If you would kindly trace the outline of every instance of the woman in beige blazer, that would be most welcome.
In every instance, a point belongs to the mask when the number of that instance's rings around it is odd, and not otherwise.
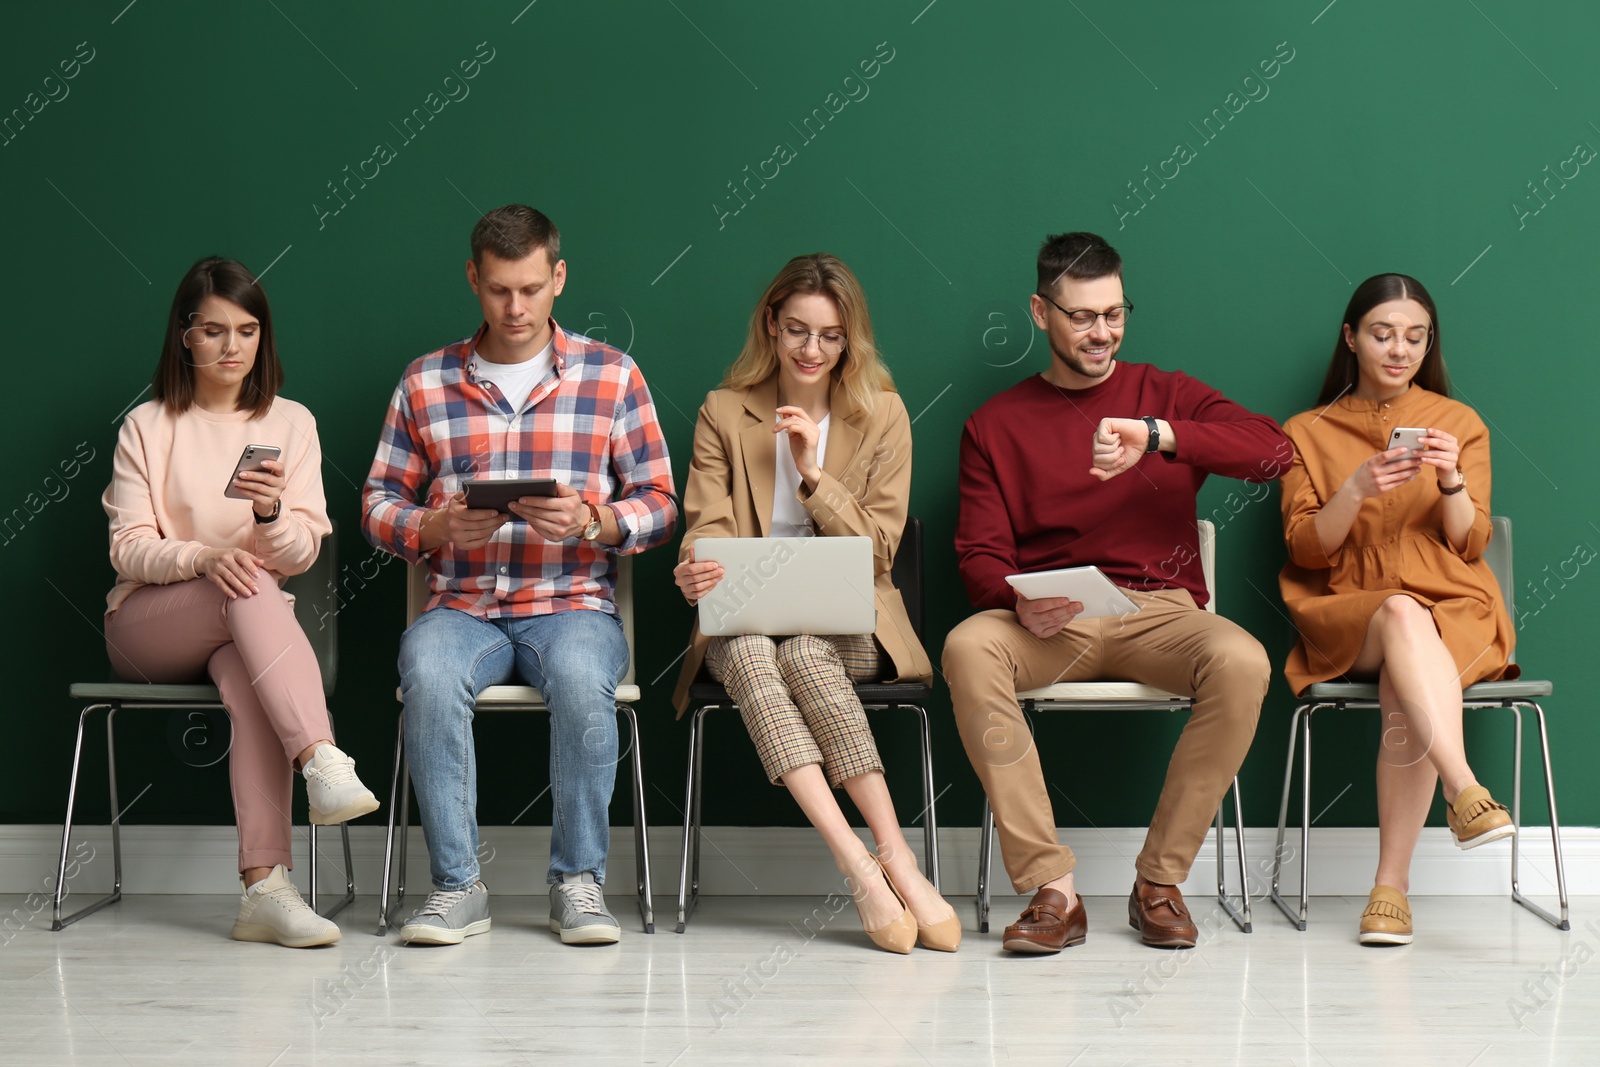
[[[905,953],[915,944],[953,952],[960,941],[960,924],[952,908],[923,876],[902,834],[866,717],[851,683],[883,679],[931,681],[932,668],[890,575],[907,514],[911,475],[911,435],[908,414],[876,352],[864,294],[852,272],[832,255],[812,254],[791,260],[768,287],[751,318],[745,347],[718,389],[709,394],[699,413],[684,507],[685,529],[674,579],[692,604],[707,594],[724,575],[720,563],[694,561],[694,541],[705,536],[866,536],[873,539],[877,628],[873,635],[833,635],[706,637],[696,627],[674,697],[680,715],[687,709],[689,687],[704,666],[737,702],[769,779],[789,789],[847,876],[864,928],[876,945]],[[867,821],[879,849],[869,854],[842,813],[832,789],[844,787]]]

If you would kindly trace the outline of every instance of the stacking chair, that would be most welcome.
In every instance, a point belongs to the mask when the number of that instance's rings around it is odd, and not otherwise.
[[[1150,686],[1129,682],[1103,681],[1060,683],[1016,694],[1023,712],[1066,711],[1191,710],[1193,700]],[[1227,891],[1224,837],[1224,808],[1219,806],[1215,821],[1217,901],[1242,932],[1249,933],[1252,929],[1239,784],[1235,776],[1232,791],[1241,893],[1239,905],[1234,904]],[[977,888],[978,931],[988,933],[994,825],[992,809],[985,798],[980,839]],[[1203,571],[1209,596],[1206,610],[1216,612],[1215,549],[1215,528],[1209,520],[1198,521],[1199,542]]]
[[[121,822],[114,731],[118,711],[182,710],[197,711],[224,709],[217,689],[209,684],[151,684],[116,680],[100,683],[75,683],[70,686],[71,698],[87,702],[80,713],[53,901],[52,930],[57,931],[122,898]],[[86,728],[92,712],[106,711],[107,750],[113,862],[113,888],[108,895],[65,917],[62,912],[68,856]],[[324,539],[317,559],[308,571],[289,580],[284,589],[295,597],[295,615],[315,651],[321,671],[325,696],[333,693],[337,675],[337,537],[336,533]],[[341,824],[344,858],[345,894],[324,916],[330,919],[353,901],[355,894],[348,827]],[[309,903],[315,910],[318,900],[318,827],[312,824],[309,833]]]
[[[634,706],[642,697],[635,681],[633,600],[631,584],[632,556],[618,558],[614,600],[622,622],[629,653],[628,670],[615,692],[616,712],[629,726],[637,877],[639,908],[646,933],[655,933],[639,728]],[[397,729],[377,933],[381,937],[388,928],[390,915],[397,913],[404,899],[411,781],[404,749],[403,709]],[[548,706],[538,688],[519,685],[499,685],[486,688],[477,698],[473,713],[498,712],[548,713]],[[430,595],[426,564],[409,567],[406,610],[408,626],[423,610]],[[390,889],[392,878],[397,886],[391,911]],[[394,862],[398,821],[398,864]],[[401,690],[396,688],[396,700],[402,700]]]
[[[698,902],[700,881],[702,775],[704,768],[704,723],[707,713],[716,709],[737,710],[737,705],[722,685],[712,682],[696,682],[690,687],[690,726],[689,755],[683,830],[683,848],[679,879],[677,932],[682,934]],[[853,687],[866,710],[909,710],[918,717],[923,793],[923,810],[926,876],[936,889],[940,883],[930,723],[926,705],[932,689],[919,683],[868,683]],[[924,620],[923,591],[923,528],[920,518],[908,518],[892,570],[892,579],[901,596],[918,641],[922,641]]]
[[[1568,896],[1566,889],[1545,714],[1537,699],[1553,694],[1551,681],[1521,679],[1473,684],[1463,692],[1464,709],[1504,709],[1514,715],[1512,821],[1519,831],[1511,840],[1511,899],[1562,931],[1570,930]],[[1327,682],[1311,685],[1302,695],[1291,724],[1290,741],[1278,822],[1271,883],[1271,899],[1302,932],[1307,928],[1309,897],[1308,868],[1311,779],[1311,715],[1320,710],[1380,709],[1378,684]],[[1519,885],[1523,732],[1522,708],[1531,708],[1537,721],[1551,831],[1559,905],[1559,918],[1524,896]],[[1302,755],[1302,787],[1300,861],[1300,895],[1297,912],[1280,893],[1280,879],[1297,741]],[[1492,535],[1484,556],[1498,581],[1507,610],[1515,620],[1511,521],[1496,515],[1492,520]]]

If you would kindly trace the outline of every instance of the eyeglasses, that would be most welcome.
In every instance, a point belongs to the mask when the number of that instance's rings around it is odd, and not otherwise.
[[[1386,325],[1378,325],[1369,329],[1369,335],[1373,342],[1386,348],[1392,348],[1397,340],[1406,352],[1410,363],[1420,362],[1431,349],[1434,337],[1432,327],[1412,327],[1404,330]]]
[[[822,354],[831,357],[840,355],[846,344],[845,334],[833,331],[814,333],[794,324],[780,328],[779,337],[784,347],[790,350],[804,350],[813,336],[817,339],[818,347]]]
[[[1134,309],[1130,300],[1103,312],[1096,312],[1086,309],[1067,310],[1043,292],[1038,295],[1067,316],[1069,322],[1074,330],[1081,332],[1091,329],[1098,318],[1104,318],[1107,327],[1114,329],[1122,327]]]

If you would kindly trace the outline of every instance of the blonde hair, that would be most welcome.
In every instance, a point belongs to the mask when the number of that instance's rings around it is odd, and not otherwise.
[[[895,390],[891,374],[880,358],[875,344],[866,298],[857,278],[838,258],[826,253],[813,253],[792,258],[767,287],[751,317],[743,349],[724,377],[722,388],[749,389],[766,380],[778,367],[777,339],[768,333],[766,320],[769,309],[774,316],[789,297],[796,294],[820,294],[829,297],[839,310],[847,343],[832,374],[841,381],[846,392],[863,411],[872,412],[878,392]]]

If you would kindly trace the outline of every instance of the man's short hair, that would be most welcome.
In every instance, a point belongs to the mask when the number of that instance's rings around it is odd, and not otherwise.
[[[472,260],[481,268],[485,251],[507,261],[517,261],[525,258],[537,248],[544,248],[552,268],[560,259],[560,234],[554,223],[540,211],[524,205],[512,204],[497,208],[485,214],[474,226],[471,236]]]
[[[1037,263],[1037,292],[1050,294],[1063,275],[1078,280],[1088,280],[1111,276],[1122,276],[1122,260],[1118,252],[1101,237],[1090,232],[1071,232],[1048,236],[1040,247]]]

